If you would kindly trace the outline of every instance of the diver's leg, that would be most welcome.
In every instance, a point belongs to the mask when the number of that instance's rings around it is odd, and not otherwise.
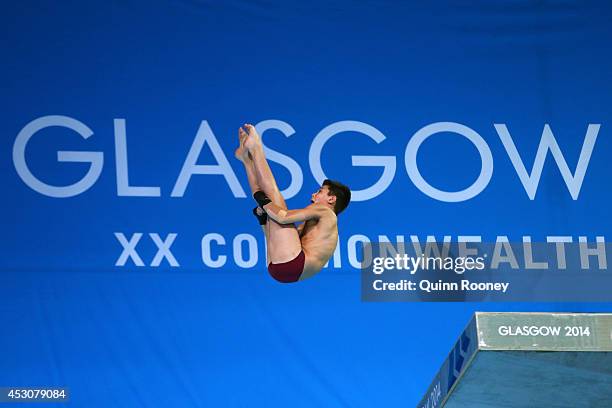
[[[245,125],[248,134],[243,143],[244,148],[246,148],[252,159],[257,185],[274,204],[282,208],[287,209],[285,201],[278,188],[274,177],[265,157],[261,140],[253,125]],[[266,225],[268,232],[267,238],[269,262],[274,263],[282,263],[287,262],[295,258],[302,250],[301,242],[297,230],[293,224],[281,224],[269,219]]]

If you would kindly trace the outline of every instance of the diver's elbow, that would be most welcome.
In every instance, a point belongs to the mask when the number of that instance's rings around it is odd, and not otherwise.
[[[280,224],[286,225],[287,224],[291,224],[293,221],[288,217],[280,217],[278,221],[276,221]]]

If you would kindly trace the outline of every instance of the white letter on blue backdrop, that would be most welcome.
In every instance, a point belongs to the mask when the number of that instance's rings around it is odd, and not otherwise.
[[[128,158],[126,136],[126,128],[125,119],[114,119],[115,145],[116,174],[117,180],[117,192],[118,196],[160,197],[160,187],[129,186]]]
[[[309,162],[311,170],[316,181],[320,184],[327,178],[321,166],[321,153],[324,145],[330,138],[339,133],[351,131],[364,134],[372,139],[378,144],[385,140],[385,136],[380,131],[368,124],[357,121],[338,121],[322,129],[314,139],[309,152]],[[365,189],[352,191],[352,201],[365,201],[376,197],[386,190],[393,180],[396,168],[396,160],[394,156],[359,156],[352,156],[352,165],[364,167],[384,167],[383,173],[379,180],[373,185]]]
[[[186,189],[188,183],[192,174],[223,175],[231,190],[235,197],[245,198],[246,195],[221,148],[210,127],[206,121],[202,121],[179,176],[171,194],[172,197],[182,197]],[[197,165],[196,163],[202,148],[207,141],[213,155],[217,161],[217,165]]]
[[[201,241],[201,254],[202,260],[207,267],[214,268],[220,268],[224,266],[227,260],[227,255],[222,255],[218,256],[217,259],[212,259],[212,253],[211,242],[215,242],[219,245],[225,245],[226,241],[222,234],[215,233],[209,233],[204,235]]]
[[[530,199],[534,200],[539,183],[548,149],[550,150],[571,195],[574,200],[578,199],[580,191],[587,169],[598,133],[601,124],[589,124],[587,130],[574,175],[572,175],[568,165],[552,132],[549,125],[545,124],[534,162],[531,174],[528,173],[509,132],[505,124],[493,124],[527,193]]]
[[[486,188],[492,176],[493,170],[493,159],[492,154],[488,146],[482,137],[476,132],[467,126],[453,122],[437,122],[426,126],[417,131],[410,140],[406,148],[405,155],[405,164],[408,175],[418,189],[427,195],[437,200],[447,202],[459,202],[468,200],[477,195]],[[470,186],[463,190],[455,192],[442,191],[430,185],[421,175],[417,165],[417,155],[419,147],[426,139],[435,134],[442,132],[449,132],[458,134],[468,139],[477,149],[480,155],[481,161],[481,170],[479,175],[475,182]]]
[[[290,184],[286,189],[281,191],[281,193],[285,199],[289,199],[295,196],[301,190],[303,183],[303,173],[298,163],[290,157],[269,148],[264,145],[263,147],[266,158],[270,161],[280,164],[288,170],[291,176],[291,180]],[[273,129],[280,130],[288,138],[296,132],[290,125],[283,121],[277,120],[266,120],[256,124],[256,129],[263,139],[263,135],[266,130]]]
[[[66,186],[55,186],[44,183],[33,175],[27,165],[25,158],[25,151],[27,143],[34,134],[44,128],[55,126],[68,128],[76,132],[86,140],[93,135],[93,131],[80,121],[66,116],[52,115],[38,118],[27,124],[20,132],[15,141],[13,149],[13,160],[16,171],[25,184],[37,192],[50,197],[61,198],[76,196],[86,191],[99,179],[103,166],[103,152],[77,151],[57,151],[57,162],[73,162],[90,163],[89,170],[83,178],[74,184]]]

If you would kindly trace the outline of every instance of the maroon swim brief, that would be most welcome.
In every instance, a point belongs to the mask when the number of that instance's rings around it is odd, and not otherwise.
[[[276,280],[283,283],[289,283],[298,281],[303,271],[305,262],[305,255],[303,251],[300,252],[293,260],[283,263],[269,263],[268,268],[269,274]]]

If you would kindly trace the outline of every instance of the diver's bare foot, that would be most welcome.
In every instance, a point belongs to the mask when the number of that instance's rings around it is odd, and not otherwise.
[[[261,146],[261,139],[254,126],[250,124],[244,124],[244,128],[247,135],[243,143],[244,148],[249,151],[256,148]]]
[[[240,147],[236,149],[234,153],[236,159],[241,160],[239,161],[244,162],[244,149],[241,147]]]
[[[239,146],[235,151],[235,157],[239,160],[243,162],[248,159],[250,158],[248,150],[244,147],[244,142],[248,136],[246,132],[241,128],[243,127],[239,128]]]

